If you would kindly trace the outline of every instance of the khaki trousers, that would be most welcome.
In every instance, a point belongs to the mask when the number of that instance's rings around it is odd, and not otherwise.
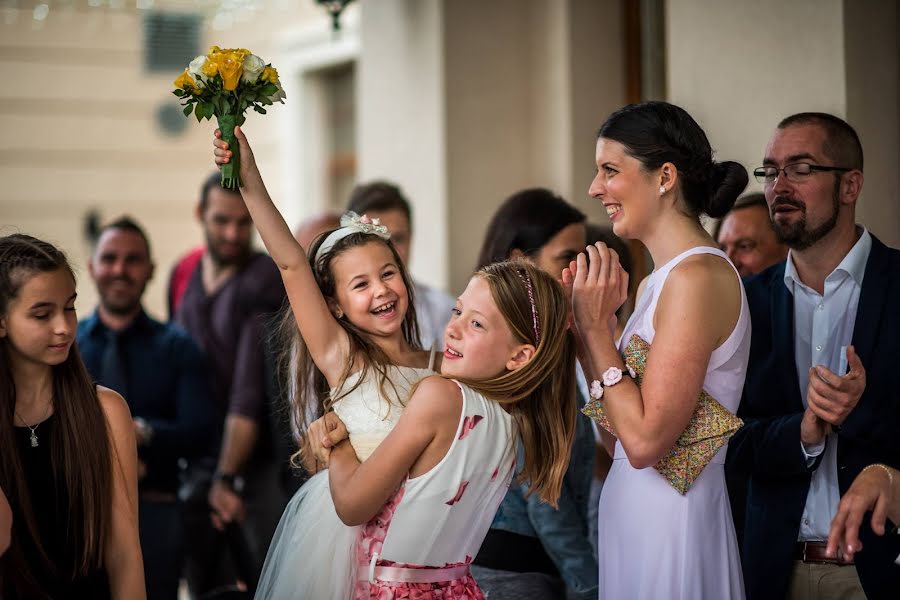
[[[789,584],[787,600],[866,600],[855,566],[840,566],[833,564],[807,563],[800,561],[794,561],[792,575]]]

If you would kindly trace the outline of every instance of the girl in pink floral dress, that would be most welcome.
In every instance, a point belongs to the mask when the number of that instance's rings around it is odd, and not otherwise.
[[[522,478],[533,483],[533,492],[552,504],[558,497],[574,432],[576,414],[573,335],[567,330],[567,309],[562,287],[550,276],[523,261],[489,265],[475,275],[459,299],[446,331],[442,371],[447,378],[432,375],[419,383],[394,429],[363,463],[358,459],[337,416],[331,414],[313,424],[308,433],[318,457],[328,462],[331,493],[338,516],[349,525],[363,525],[356,549],[355,599],[427,598],[479,599],[484,597],[468,571],[509,485],[516,464],[515,449],[519,436],[526,453]]]

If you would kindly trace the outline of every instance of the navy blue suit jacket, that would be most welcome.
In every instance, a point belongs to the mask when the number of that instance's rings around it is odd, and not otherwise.
[[[784,284],[785,262],[781,263],[744,282],[753,324],[748,371],[739,413],[746,425],[730,440],[727,467],[730,478],[749,477],[742,560],[748,600],[759,600],[785,597],[801,520],[813,472],[820,461],[808,468],[800,445],[800,424],[804,409],[796,369],[794,345],[793,297]],[[840,493],[844,494],[857,475],[868,464],[880,462],[900,468],[900,251],[887,247],[873,236],[871,252],[866,266],[853,335],[853,344],[866,371],[867,385],[858,404],[839,429],[837,462]],[[869,599],[897,598],[900,590],[900,568],[893,563],[900,552],[900,535],[880,537],[873,533],[866,518],[860,533],[864,549],[854,558],[861,582]]]

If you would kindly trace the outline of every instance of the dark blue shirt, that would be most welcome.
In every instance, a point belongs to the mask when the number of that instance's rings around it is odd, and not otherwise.
[[[141,490],[176,492],[178,484],[178,459],[207,454],[213,439],[216,407],[208,390],[208,367],[205,357],[187,333],[175,325],[158,322],[142,311],[131,325],[119,333],[123,368],[127,381],[126,389],[117,391],[123,395],[134,417],[141,417],[153,428],[151,442],[138,448],[139,459],[146,465],[146,476],[138,483]],[[96,313],[78,324],[77,343],[88,371],[98,384],[103,385],[103,356],[110,339],[110,332]]]

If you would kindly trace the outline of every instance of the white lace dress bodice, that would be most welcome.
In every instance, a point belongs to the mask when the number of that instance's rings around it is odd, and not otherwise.
[[[335,399],[333,407],[336,414],[343,422],[348,430],[350,441],[360,461],[364,461],[394,428],[399,420],[414,385],[423,378],[434,373],[433,368],[434,351],[428,368],[418,368],[399,366],[388,366],[386,370],[389,379],[381,383],[379,374],[369,367],[364,379],[360,381],[363,372],[359,371],[348,377],[341,388],[332,390],[331,395]]]

